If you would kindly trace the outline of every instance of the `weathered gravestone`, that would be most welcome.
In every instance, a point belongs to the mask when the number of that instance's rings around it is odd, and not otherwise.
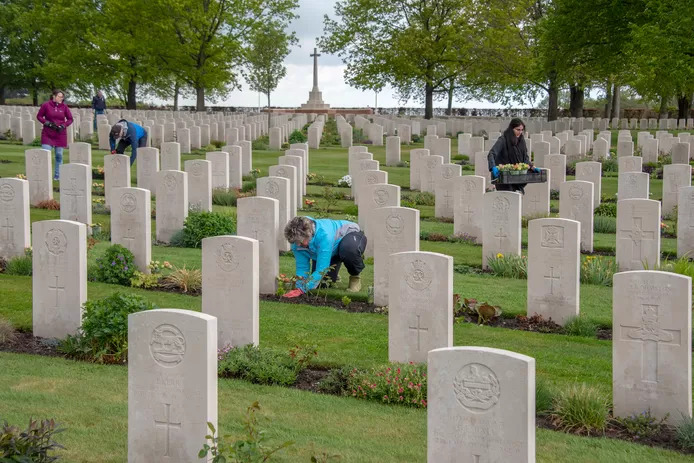
[[[108,155],[104,156],[104,183],[105,205],[106,207],[110,207],[112,190],[116,188],[126,187],[130,187],[131,183],[131,173],[129,161],[129,156],[116,154],[117,155]]]
[[[91,143],[76,142],[69,145],[69,157],[70,163],[74,163],[85,164],[91,168],[92,164],[91,149]]]
[[[482,347],[454,347],[432,350],[428,355],[427,428],[427,459],[428,463],[450,462],[473,463],[535,463],[535,359],[505,350]]]
[[[620,173],[618,177],[618,200],[629,199],[648,199],[649,195],[649,174],[641,172],[628,172],[624,173]]]
[[[643,159],[641,157],[633,156],[623,156],[618,158],[618,171],[620,174],[630,172],[642,172],[642,163]]]
[[[212,212],[211,177],[211,162],[206,160],[198,159],[184,161],[184,167],[188,181],[188,205],[189,211],[200,212]]]
[[[691,321],[692,288],[690,277],[667,272],[643,271],[618,272],[613,278],[613,320],[612,363],[614,416],[619,417],[638,416],[648,411],[655,419],[667,418],[668,424],[676,424],[692,416],[692,365],[691,348],[692,344]]]
[[[29,181],[15,178],[0,178],[0,257],[8,260],[13,257],[24,255],[24,250],[30,246],[30,226],[29,201]]]
[[[229,189],[229,153],[222,151],[217,152],[208,152],[206,155],[206,160],[211,162],[212,181],[212,189]]]
[[[397,166],[401,161],[400,141],[400,137],[396,136],[391,136],[386,138],[386,166]]]
[[[283,231],[285,226],[290,221],[290,195],[289,180],[281,177],[262,177],[257,179],[257,184],[256,188],[258,197],[263,197],[272,198],[278,200],[278,219],[277,230],[278,250],[286,252],[290,250],[290,246],[284,235]]]
[[[53,199],[51,161],[51,152],[43,149],[30,149],[25,151],[25,162],[26,176],[29,182],[30,198],[30,203],[33,207],[43,201]]]
[[[547,178],[547,182],[530,183],[525,186],[525,193],[522,198],[522,216],[529,218],[536,218],[548,216],[550,212],[550,193],[551,171],[546,168],[539,168],[546,173]]]
[[[261,197],[238,198],[237,205],[237,235],[255,239],[259,244],[259,267],[260,275],[259,286],[261,294],[275,294],[277,287],[277,277],[279,273],[279,251],[277,245],[278,239],[277,234],[279,227],[279,203],[276,199]]]
[[[222,148],[222,151],[229,153],[228,161],[229,188],[242,188],[243,184],[242,163],[242,150],[240,146],[234,145],[228,145]]]
[[[290,189],[289,220],[297,215],[298,206],[297,201],[297,190],[296,167],[288,165],[276,165],[269,167],[269,176],[272,176],[284,178],[288,180]]]
[[[120,244],[132,252],[139,271],[145,273],[150,273],[149,266],[151,259],[151,191],[140,188],[131,188],[124,187],[112,189],[113,203],[111,210],[111,244]]]
[[[75,335],[81,326],[82,306],[87,300],[87,263],[86,240],[87,230],[84,224],[66,220],[48,220],[33,222],[32,231],[32,305],[33,335],[38,337],[63,339],[70,335]]]
[[[69,163],[60,165],[60,218],[64,220],[70,220],[83,223],[90,228],[92,221],[92,172],[90,167],[84,164]]]
[[[444,162],[444,158],[441,156],[435,155],[431,155],[420,160],[421,167],[420,174],[420,179],[421,191],[435,194],[435,189],[437,184],[440,180],[440,169]]]
[[[400,207],[400,187],[396,185],[392,185],[380,182],[373,184],[365,184],[362,188],[362,195],[358,210],[358,223],[361,229],[367,237],[367,246],[364,253],[367,257],[374,257],[375,242],[372,238],[372,233],[370,221],[373,210],[383,207]],[[383,171],[382,174],[387,174]]]
[[[485,192],[485,178],[480,176],[467,175],[454,178],[454,234],[457,236],[467,236],[474,239],[478,244],[482,243],[483,230],[484,224],[484,204],[483,199]]]
[[[663,166],[663,177],[662,214],[664,215],[672,213],[678,201],[678,188],[691,186],[691,166],[688,164],[671,164]]]
[[[646,268],[653,268],[659,266],[660,250],[660,228],[661,206],[659,201],[643,199],[628,199],[617,201],[617,227],[616,258],[620,271],[639,270]]]
[[[304,170],[302,169],[303,159],[298,156],[288,156],[279,156],[277,162],[281,165],[287,165],[295,167],[297,174],[297,206],[301,209],[303,209],[303,188],[302,183],[303,181],[301,173]],[[354,186],[355,179],[352,175],[352,185]]]
[[[593,184],[590,182],[577,180],[564,182],[560,188],[560,217],[564,219],[569,219],[578,221],[581,225],[580,232],[580,245],[582,251],[590,253],[593,251]]]
[[[249,344],[258,345],[259,341],[259,255],[258,240],[236,236],[218,236],[202,239],[202,312],[216,317],[218,326],[218,348],[222,349],[226,346],[241,346]]]
[[[453,331],[452,327],[453,265],[453,258],[443,254],[427,252],[403,252],[390,255],[388,299],[389,303],[388,332],[389,344],[388,349],[390,362],[426,362],[427,352],[433,349],[452,346]]]
[[[694,257],[694,187],[689,186],[679,188],[678,194],[677,227],[677,258],[686,257],[690,258]],[[0,185],[0,193],[2,188]]]
[[[435,186],[435,217],[440,218],[454,218],[455,189],[455,179],[461,176],[461,166],[454,164],[442,164],[437,174],[438,180]]]
[[[429,149],[414,149],[410,151],[410,189],[423,191],[420,178],[421,178],[421,171],[423,168],[424,161],[430,154]]]
[[[180,171],[162,171],[158,173],[156,196],[156,239],[161,242],[168,243],[173,235],[183,228],[185,220],[188,215],[188,186],[187,173]]]
[[[520,256],[521,252],[521,197],[519,193],[504,191],[485,193],[483,200],[485,213],[484,217],[483,240],[483,269],[488,268],[488,260],[495,257],[499,254]]]
[[[587,181],[593,183],[593,207],[596,208],[599,206],[601,197],[601,185],[602,165],[600,162],[592,161],[588,161],[584,162],[580,162],[576,164],[576,180]],[[527,188],[526,193],[527,195]]]
[[[215,317],[202,313],[176,309],[158,309],[129,314],[128,322],[128,463],[146,463],[155,462],[188,463],[199,460],[198,453],[209,431],[207,422],[217,425],[217,321]]]
[[[389,256],[395,253],[414,251],[419,251],[419,234],[420,229],[419,210],[415,209],[399,207],[380,207],[371,211],[369,220],[370,228],[370,233],[367,237],[369,241],[374,243],[374,304],[381,306],[388,306],[389,282]]]
[[[566,155],[560,154],[551,154],[546,156],[545,157],[545,168],[550,169],[550,189],[553,190],[559,191],[560,185],[566,181],[566,165],[567,159]]]
[[[181,166],[181,146],[178,142],[168,141],[162,144],[161,155],[161,170],[180,170]]]
[[[582,226],[578,221],[565,219],[546,218],[529,221],[528,230],[527,314],[530,316],[536,313],[546,318],[550,318],[561,326],[579,314],[580,267],[580,230]]]

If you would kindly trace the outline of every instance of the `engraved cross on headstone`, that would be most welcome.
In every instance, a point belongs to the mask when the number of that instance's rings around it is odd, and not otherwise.
[[[659,305],[642,304],[642,317],[640,326],[636,326],[620,325],[621,334],[620,341],[640,342],[642,344],[641,365],[641,378],[642,382],[658,383],[658,355],[660,345],[670,345],[679,346],[681,343],[681,331],[661,329],[658,319]]]
[[[132,228],[128,225],[125,235],[123,239],[126,243],[125,242],[125,247],[132,251],[135,238],[133,235]]]
[[[6,217],[5,222],[6,223],[2,225],[3,230],[5,230],[6,234],[6,240],[10,242],[13,238],[13,226],[10,222],[9,217]]]
[[[59,293],[60,291],[65,292],[65,287],[63,286],[59,286],[58,281],[59,283],[59,276],[55,275],[55,285],[49,285],[49,289],[54,290],[55,292],[56,297],[55,308],[59,308]]]
[[[554,294],[553,289],[554,280],[559,280],[561,279],[560,275],[555,276],[554,273],[554,267],[550,267],[550,274],[544,276],[545,280],[549,280],[550,284],[550,294]]]
[[[453,197],[448,189],[447,191],[446,189],[444,196],[444,207],[447,211],[448,210],[451,208],[451,200]]]
[[[532,210],[533,212],[537,212],[539,208],[538,207],[538,203],[540,203],[540,201],[537,194],[530,199],[530,203],[532,204]]]
[[[254,234],[254,239],[256,239],[259,243],[260,244],[264,243],[264,240],[258,237],[258,231],[259,230],[255,229],[252,231]]]
[[[170,412],[170,408],[171,404],[165,403],[166,411],[166,416],[165,421],[159,421],[155,419],[155,428],[166,428],[165,449],[165,453],[162,455],[167,457],[169,456],[170,444],[170,431],[172,428],[177,429],[181,429],[181,422],[176,423],[171,421]]]
[[[636,262],[640,264],[643,262],[644,254],[643,256],[644,241],[653,241],[655,238],[655,233],[652,231],[643,231],[643,217],[633,217],[633,224],[631,230],[621,230],[622,238],[628,238],[632,244],[632,263]]]
[[[85,196],[85,192],[84,189],[77,189],[77,181],[76,177],[71,177],[68,182],[69,188],[64,189],[62,195],[70,197],[70,209],[71,219],[74,220],[77,218],[78,209],[77,207],[78,199]]]
[[[498,234],[494,235],[497,238],[499,238],[499,247],[503,246],[502,245],[502,241],[503,239],[508,237],[509,236],[503,233],[503,228],[500,227],[499,230]]]
[[[419,352],[421,348],[421,340],[420,336],[422,331],[428,331],[428,328],[421,327],[421,316],[417,314],[417,325],[415,326],[409,326],[409,330],[413,330],[417,332],[417,351]]]

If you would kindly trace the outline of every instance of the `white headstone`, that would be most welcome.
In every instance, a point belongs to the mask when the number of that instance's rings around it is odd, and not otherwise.
[[[691,166],[688,164],[672,164],[663,166],[663,178],[662,215],[670,214],[677,205],[678,199],[678,192],[679,188],[691,186]]]
[[[500,253],[505,256],[510,255],[520,256],[521,252],[521,195],[515,192],[501,191],[485,193],[483,201],[485,213],[484,217],[483,240],[483,260],[482,264],[484,269],[488,268],[488,260],[495,257]]]
[[[161,170],[181,170],[181,145],[177,142],[167,141],[162,144],[161,155]]]
[[[13,178],[0,178],[0,257],[7,259],[17,256],[24,255],[24,249],[30,247],[30,225],[29,202],[29,181]]]
[[[158,173],[156,194],[156,239],[161,242],[168,243],[173,235],[183,228],[185,220],[188,215],[188,181],[186,172],[169,170],[171,171],[162,171]]]
[[[588,181],[593,183],[593,207],[595,208],[599,206],[601,197],[601,185],[602,163],[595,161],[588,161],[586,162],[580,162],[576,164],[576,180]],[[526,195],[527,193],[527,187],[526,189]]]
[[[644,199],[620,199],[617,204],[617,225],[616,258],[620,271],[637,270],[643,270],[646,265],[648,269],[659,266],[660,250],[660,216],[661,209],[659,201]]]
[[[70,163],[74,163],[85,164],[91,168],[92,164],[91,147],[91,143],[77,142],[69,145],[69,153]]]
[[[30,203],[33,207],[43,201],[53,199],[51,161],[51,152],[43,149],[30,149],[25,151],[25,163],[26,175],[29,182],[30,198]]]
[[[84,164],[71,163],[60,165],[60,218],[64,220],[70,220],[83,223],[89,228],[92,222],[92,172],[90,167]]]
[[[155,193],[157,186],[157,175],[160,170],[159,153],[159,149],[148,147],[143,148],[139,148],[136,166],[137,178],[137,184],[138,188],[143,188]]]
[[[237,235],[255,239],[259,242],[259,261],[260,275],[259,286],[261,294],[275,294],[277,287],[277,282],[276,278],[279,273],[279,256],[277,232],[279,228],[279,203],[276,199],[261,197],[247,197],[237,199]]]
[[[581,250],[589,253],[593,251],[593,186],[592,182],[576,180],[564,182],[560,188],[560,217],[564,219],[570,219],[580,222],[580,242]]]
[[[189,211],[202,212],[212,212],[211,177],[211,162],[206,160],[199,159],[189,160],[184,162],[184,166],[188,181],[188,203]]]
[[[628,172],[624,173],[620,173],[618,177],[618,199],[648,199],[649,195],[649,174],[640,172]]]
[[[278,200],[278,224],[277,228],[278,250],[286,252],[290,250],[290,246],[288,242],[285,238],[283,232],[285,225],[289,222],[291,213],[290,185],[288,179],[281,177],[262,177],[257,179],[256,188],[258,197],[266,197]]]
[[[151,272],[148,267],[151,261],[151,191],[139,188],[133,188],[119,187],[112,190],[114,202],[111,208],[111,244],[119,244],[127,248],[133,253],[136,264],[140,272],[147,273]]]

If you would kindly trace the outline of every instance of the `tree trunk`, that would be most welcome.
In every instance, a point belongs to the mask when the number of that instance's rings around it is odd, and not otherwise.
[[[269,130],[269,129],[271,121],[271,113],[270,109],[271,105],[270,95],[271,95],[269,90],[266,94],[267,98],[267,102],[268,120],[268,132]]]
[[[5,91],[5,87],[6,86],[2,85],[0,87],[0,105],[5,105],[6,103]]]
[[[612,80],[608,78],[606,86],[606,103],[605,107],[604,118],[605,118],[609,119],[611,115],[612,111]]]
[[[612,114],[611,118],[620,118],[620,95],[621,97],[620,87],[616,82],[614,85],[613,93]]]
[[[452,79],[450,85],[448,89],[448,103],[446,113],[449,116],[453,115],[452,114],[452,106],[454,91],[454,83]]]
[[[137,105],[136,92],[137,84],[135,79],[132,75],[128,83],[128,91],[126,105],[126,109],[133,110],[137,109]]]
[[[570,113],[572,117],[580,118],[583,117],[584,97],[584,88],[582,84],[575,84],[570,86]]]
[[[202,87],[196,87],[196,111],[200,111],[204,112],[205,110],[205,89]]]
[[[666,96],[661,96],[661,99],[659,111],[659,119],[667,119],[669,115],[668,112],[667,107],[668,97]]]
[[[174,90],[174,92],[173,110],[178,112],[178,100],[180,92],[180,87],[178,83],[178,81],[175,85]]]
[[[681,95],[678,99],[678,119],[684,119],[686,124],[688,116],[690,105],[690,100],[688,95]]]
[[[425,119],[432,119],[433,115],[433,87],[428,81],[425,85]]]
[[[550,79],[548,93],[548,110],[547,121],[554,121],[558,119],[558,110],[559,90],[558,86],[556,82],[556,76],[553,72],[550,76]]]
[[[38,106],[38,90],[35,84],[32,89],[32,98],[33,106]]]

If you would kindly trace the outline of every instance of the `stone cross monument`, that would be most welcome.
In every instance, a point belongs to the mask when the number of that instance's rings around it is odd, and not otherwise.
[[[312,89],[309,94],[309,99],[307,103],[301,105],[301,109],[327,109],[331,106],[324,103],[322,99],[322,95],[318,87],[318,72],[317,68],[318,64],[318,57],[322,55],[318,54],[318,53],[315,47],[313,53],[309,56],[313,57],[313,85]]]

